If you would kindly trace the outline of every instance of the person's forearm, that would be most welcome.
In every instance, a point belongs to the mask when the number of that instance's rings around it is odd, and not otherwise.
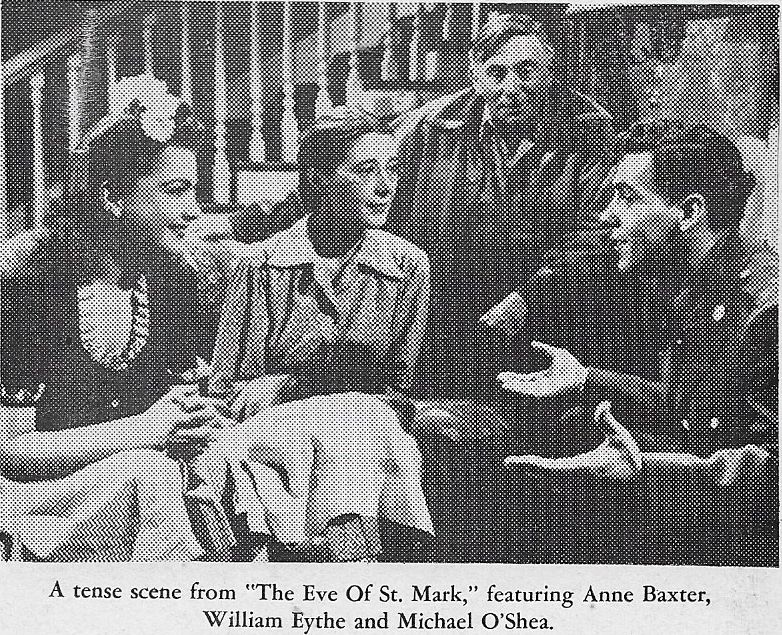
[[[661,384],[633,375],[591,367],[589,367],[583,390],[583,403],[589,410],[602,401],[611,401],[613,411],[619,420],[629,428],[650,432],[667,432],[667,420],[665,390]]]
[[[8,440],[4,448],[0,449],[0,474],[15,480],[32,480],[58,478],[68,475],[90,464],[122,451],[145,447],[145,441],[136,431],[133,417],[98,424],[53,432],[30,432]]]
[[[696,470],[703,470],[707,465],[704,459],[692,454],[680,452],[646,452],[642,454],[642,460],[647,469],[655,471],[679,471],[691,473]]]

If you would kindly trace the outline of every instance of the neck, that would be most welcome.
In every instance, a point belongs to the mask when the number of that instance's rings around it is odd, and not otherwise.
[[[687,262],[691,271],[696,271],[718,240],[721,235],[708,229],[702,229],[693,235],[686,237],[686,242]]]
[[[323,257],[338,257],[346,254],[364,237],[365,229],[362,225],[342,222],[334,216],[330,216],[321,212],[314,212],[308,219],[307,228],[308,234],[317,254]]]
[[[108,240],[101,245],[85,245],[77,251],[76,271],[78,278],[85,282],[94,282],[99,280],[126,289],[132,288],[146,269],[143,256],[139,254],[134,254],[128,249],[111,247],[112,240]]]
[[[674,297],[680,293],[685,287],[692,285],[695,280],[694,276],[712,248],[721,236],[709,230],[696,233],[691,228],[686,235],[677,233],[670,244],[670,249],[659,264],[658,273],[656,277],[667,295]]]

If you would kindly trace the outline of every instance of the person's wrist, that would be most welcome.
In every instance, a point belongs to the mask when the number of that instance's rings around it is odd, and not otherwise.
[[[565,391],[565,397],[572,399],[577,399],[581,397],[585,389],[588,371],[585,367],[581,367],[575,374],[568,390]]]
[[[153,423],[152,419],[153,415],[149,411],[145,411],[134,416],[135,422],[134,428],[136,432],[135,447],[141,449],[160,449],[165,446],[167,439],[159,437]]]
[[[589,372],[587,367],[581,366],[578,373],[576,386],[578,395],[583,395],[585,388]]]
[[[131,431],[129,442],[129,447],[133,449],[144,449],[153,448],[154,446],[148,432],[149,428],[149,417],[147,412],[143,412],[138,414],[128,417],[126,421],[129,425],[126,426],[126,429]]]

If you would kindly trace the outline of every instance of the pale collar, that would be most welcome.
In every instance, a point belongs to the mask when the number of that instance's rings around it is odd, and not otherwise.
[[[302,218],[289,228],[276,234],[263,244],[264,259],[271,266],[279,268],[293,268],[313,265],[319,257],[308,235],[307,226],[309,215]],[[405,276],[398,263],[392,248],[392,242],[387,239],[387,234],[381,230],[369,228],[366,232],[354,257],[355,262],[370,268],[383,276],[400,279]]]

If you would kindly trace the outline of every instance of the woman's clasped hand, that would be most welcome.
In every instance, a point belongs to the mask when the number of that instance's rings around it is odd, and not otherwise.
[[[227,408],[222,400],[199,395],[198,385],[178,385],[173,387],[147,410],[135,417],[136,429],[139,435],[139,447],[145,447],[159,449],[174,447],[205,445],[214,440],[214,431],[233,425]]]

